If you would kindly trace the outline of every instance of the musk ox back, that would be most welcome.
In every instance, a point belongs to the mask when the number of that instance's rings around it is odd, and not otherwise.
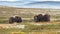
[[[22,21],[21,17],[16,16],[14,17],[10,17],[9,19],[9,23],[14,23],[14,22],[18,23],[22,22]]]
[[[35,16],[34,17],[34,21],[37,22],[46,22],[50,21],[50,15],[49,14],[45,14],[45,15],[40,14]]]

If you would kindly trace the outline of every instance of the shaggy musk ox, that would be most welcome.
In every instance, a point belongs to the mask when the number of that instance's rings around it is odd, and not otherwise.
[[[42,17],[43,19],[43,15],[41,14],[34,16],[34,21],[37,22],[43,21]]]
[[[22,22],[22,21],[21,17],[15,16],[15,20],[17,23]]]
[[[49,14],[45,14],[43,17],[43,20],[46,22],[50,21],[50,15]]]
[[[14,17],[10,17],[9,19],[9,23],[11,23],[11,24],[15,22],[19,23],[23,21],[22,20],[21,17],[15,16]]]
[[[46,22],[50,21],[50,15],[49,14],[45,14],[45,15],[40,14],[35,16],[34,17],[34,21],[37,22]]]

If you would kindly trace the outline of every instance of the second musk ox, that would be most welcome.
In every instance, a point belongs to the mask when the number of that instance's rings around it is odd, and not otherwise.
[[[34,21],[37,22],[43,21],[42,20],[43,15],[41,14],[37,15],[34,16]]]
[[[47,22],[50,21],[50,15],[49,14],[45,14],[43,17],[43,21]]]
[[[22,21],[21,17],[17,16],[13,16],[15,17],[10,17],[9,19],[9,23],[14,23],[14,22],[18,23],[22,22]]]
[[[40,15],[35,15],[34,17],[34,21],[37,22],[46,22],[50,21],[50,15],[48,14],[44,14],[46,15],[38,14]]]

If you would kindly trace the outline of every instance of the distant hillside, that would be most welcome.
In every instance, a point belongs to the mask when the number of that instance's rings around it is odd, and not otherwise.
[[[39,9],[35,8],[22,8],[10,7],[4,6],[0,6],[0,16],[4,16],[8,17],[16,15],[18,15],[22,17],[33,17],[34,15],[41,14],[49,13],[51,15],[60,15],[60,10],[58,9],[43,9],[39,8],[41,9],[37,8]]]

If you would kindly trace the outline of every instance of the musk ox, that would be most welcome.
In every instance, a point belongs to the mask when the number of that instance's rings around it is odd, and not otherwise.
[[[34,16],[34,21],[37,22],[44,21],[42,20],[43,16],[42,14],[41,14]]]
[[[50,15],[49,14],[45,14],[43,17],[43,21],[47,22],[50,21]]]
[[[20,23],[18,22],[22,22],[22,21],[21,17],[15,16],[15,22]]]
[[[15,22],[18,23],[22,22],[22,21],[21,17],[17,16],[13,16],[15,17],[10,17],[9,19],[9,23],[11,23],[11,24]]]
[[[40,14],[35,16],[34,17],[34,21],[37,22],[46,22],[50,21],[50,15],[49,14],[45,14],[45,15]]]
[[[9,23],[14,23],[15,22],[15,18],[14,17],[10,17],[9,19]]]

